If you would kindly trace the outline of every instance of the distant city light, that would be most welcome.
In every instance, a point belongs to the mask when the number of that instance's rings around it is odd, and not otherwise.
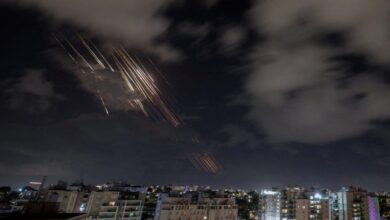
[[[314,198],[317,199],[322,199],[322,195],[318,193],[315,193]]]
[[[41,182],[36,182],[33,181],[29,182],[31,185],[41,185]]]
[[[275,195],[279,192],[268,190],[264,190],[263,189],[262,194],[267,195]]]
[[[86,203],[82,203],[79,209],[80,212],[85,212],[86,208]]]

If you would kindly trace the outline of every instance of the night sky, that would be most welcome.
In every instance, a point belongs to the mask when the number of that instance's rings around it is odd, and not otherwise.
[[[390,190],[390,2],[386,0],[331,0],[323,1],[301,0],[276,1],[272,0],[240,1],[207,0],[201,1],[145,0],[0,0],[0,24],[1,30],[0,59],[0,185],[22,186],[45,175],[51,183],[61,179],[70,182],[81,179],[88,183],[101,183],[109,181],[125,181],[135,184],[198,184],[219,187],[234,187],[257,188],[298,184],[304,186],[335,187],[346,185],[357,185],[373,190]],[[160,80],[157,84],[182,122],[178,129],[163,119],[146,117],[139,113],[112,106],[110,116],[106,115],[99,99],[78,79],[79,72],[53,37],[59,33],[80,33],[105,49],[113,45],[122,45],[128,51],[138,56],[151,59],[167,81]],[[213,155],[220,167],[217,173],[197,168],[190,162],[192,157],[201,154]]]

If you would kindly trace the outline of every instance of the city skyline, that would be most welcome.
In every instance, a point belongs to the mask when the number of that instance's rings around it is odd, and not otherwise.
[[[222,189],[199,186],[161,185],[137,186],[124,183],[110,183],[94,186],[81,183],[69,184],[60,180],[58,183],[47,186],[34,182],[34,186],[23,187],[16,192],[6,187],[0,187],[0,198],[3,205],[0,215],[33,217],[40,213],[49,216],[55,213],[59,216],[76,216],[80,219],[134,220],[139,219],[169,220],[174,219],[188,219],[199,220],[203,219],[218,220],[224,219],[273,220],[336,220],[359,220],[363,219],[376,220],[387,219],[390,215],[390,192],[370,192],[362,188],[351,186],[334,189],[305,188],[300,186],[287,186],[276,188],[259,190],[235,189]],[[4,207],[4,200],[10,202]],[[41,206],[41,212],[36,209]],[[41,181],[45,183],[45,178]]]

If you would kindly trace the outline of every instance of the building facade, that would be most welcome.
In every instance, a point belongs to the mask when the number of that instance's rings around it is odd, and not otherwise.
[[[259,218],[263,220],[280,220],[281,216],[281,195],[279,190],[264,190],[260,193]]]
[[[380,220],[380,209],[378,197],[368,196],[367,199],[368,212],[369,220]]]
[[[115,202],[103,203],[101,207],[100,208],[97,218],[99,220],[141,220],[142,214],[143,201],[141,200],[119,200]]]
[[[234,200],[226,198],[201,199],[197,201],[194,201],[190,198],[169,197],[166,195],[162,195],[159,199],[156,209],[155,220],[222,220],[237,220],[238,210]]]
[[[329,203],[330,211],[329,215],[331,220],[362,220],[369,219],[368,210],[367,196],[366,192],[358,188],[350,187],[344,187],[339,191],[330,193]]]
[[[48,190],[45,195],[45,201],[51,202],[55,202],[59,203],[59,212],[62,213],[83,213],[87,210],[85,210],[88,199],[89,194],[90,193],[81,191],[61,190]]]
[[[296,218],[296,209],[297,211],[296,203],[297,199],[305,199],[306,197],[306,192],[304,188],[295,186],[293,187],[287,187],[282,190],[281,191],[281,219],[284,220],[295,220]]]
[[[87,203],[86,212],[88,216],[93,217],[97,217],[99,214],[101,207],[112,205],[114,206],[116,201],[119,199],[120,193],[119,191],[94,191],[92,192],[91,192]]]
[[[309,220],[310,214],[311,213],[310,206],[310,200],[308,199],[303,198],[301,199],[297,199],[295,202],[295,210],[296,208],[295,214],[296,220]]]

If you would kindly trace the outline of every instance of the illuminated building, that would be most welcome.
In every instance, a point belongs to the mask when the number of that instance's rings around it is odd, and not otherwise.
[[[386,192],[384,193],[380,193],[378,196],[380,209],[380,213],[383,218],[390,219],[390,193]]]
[[[295,216],[296,220],[309,220],[310,214],[310,200],[305,198],[301,198],[303,199],[296,199],[295,204]]]
[[[144,200],[143,209],[142,219],[150,220],[154,219],[155,211],[158,199],[158,195],[160,191],[161,193],[161,189],[156,187],[149,187],[146,193],[145,194]]]
[[[329,203],[330,211],[330,220],[358,220],[369,219],[368,211],[367,198],[366,192],[358,188],[350,187],[346,188],[344,187],[339,191],[330,193]]]
[[[259,195],[256,191],[252,190],[247,191],[241,190],[233,190],[235,191],[231,192],[226,191],[224,195],[225,195],[229,198],[231,198],[235,199],[237,207],[238,207],[238,215],[240,219],[254,220],[258,219],[259,209]]]
[[[90,199],[87,207],[88,213],[88,219],[107,220],[140,220],[142,216],[143,208],[143,198],[142,194],[138,192],[124,191],[121,192],[117,191],[98,191],[91,193]]]
[[[296,203],[297,199],[307,198],[306,197],[306,192],[304,188],[295,186],[293,187],[286,187],[285,189],[281,190],[281,219],[284,220],[295,220],[296,218]]]
[[[113,202],[103,203],[101,207],[100,208],[99,213],[97,219],[102,220],[140,220],[142,216],[142,200],[120,200]]]
[[[260,195],[260,218],[263,220],[280,220],[281,214],[281,196],[280,191],[276,190],[263,190]]]
[[[369,220],[380,220],[380,211],[379,202],[377,197],[373,197],[369,196],[367,198],[367,202],[368,210]]]
[[[327,194],[328,193],[312,192],[309,195],[309,219],[314,220],[328,220],[329,218],[329,202]]]
[[[169,197],[165,194],[162,194],[158,201],[156,209],[155,220],[177,220],[181,219],[190,220],[233,220],[237,220],[238,210],[234,200],[227,198],[201,198],[200,197],[198,201],[194,201],[190,198],[176,197]]]
[[[328,198],[326,193],[314,191],[310,192],[306,191],[304,188],[298,187],[288,187],[281,190],[265,190],[261,192],[260,199],[260,219],[265,220],[325,220],[329,219],[329,205]]]

